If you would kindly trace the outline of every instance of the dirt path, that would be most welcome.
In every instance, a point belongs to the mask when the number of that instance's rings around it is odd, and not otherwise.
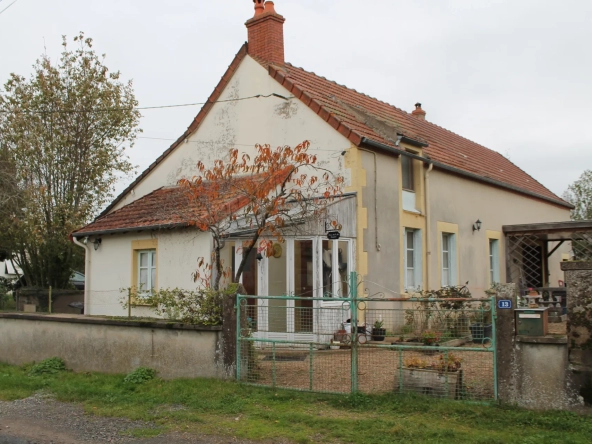
[[[0,402],[0,444],[97,444],[101,443],[168,444],[256,444],[251,441],[239,440],[232,438],[215,437],[173,433],[147,439],[137,439],[126,437],[125,434],[135,429],[145,429],[155,427],[154,424],[117,418],[108,418],[85,415],[81,406],[59,402],[38,394],[29,398],[11,402]]]

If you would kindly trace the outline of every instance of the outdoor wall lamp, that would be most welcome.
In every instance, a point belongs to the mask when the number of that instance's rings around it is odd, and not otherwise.
[[[261,253],[258,253],[256,257],[257,260],[260,261],[264,258],[263,257]]]
[[[479,219],[474,223],[473,222],[472,230],[473,228],[473,232],[482,230],[481,229],[482,223]]]
[[[99,248],[102,243],[102,239],[100,238],[96,238],[93,243],[94,245],[94,249],[95,251],[99,249]]]

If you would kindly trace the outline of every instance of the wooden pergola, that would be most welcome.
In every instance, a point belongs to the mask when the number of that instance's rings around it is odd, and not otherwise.
[[[592,220],[585,221],[573,221],[502,226],[506,242],[505,254],[506,258],[506,282],[516,283],[522,295],[529,288],[553,288],[549,281],[549,262],[555,260],[559,262],[566,260],[592,260]]]

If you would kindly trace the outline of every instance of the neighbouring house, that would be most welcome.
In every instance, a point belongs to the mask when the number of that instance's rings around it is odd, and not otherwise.
[[[258,259],[253,254],[243,277],[244,286],[252,296],[293,294],[307,296],[342,295],[348,290],[341,282],[354,270],[363,278],[363,292],[370,295],[381,293],[393,299],[422,290],[468,283],[473,294],[479,296],[495,282],[506,282],[505,245],[502,226],[568,220],[571,206],[500,154],[430,122],[420,103],[409,113],[284,61],[284,17],[277,13],[273,1],[255,0],[255,16],[246,22],[248,42],[241,47],[205,105],[178,140],[112,202],[94,222],[74,233],[75,241],[86,248],[85,314],[97,315],[124,315],[121,290],[133,286],[148,288],[196,288],[192,276],[198,257],[209,257],[212,247],[211,236],[188,225],[194,209],[178,200],[177,180],[195,175],[197,161],[209,163],[226,155],[230,147],[253,153],[255,143],[293,146],[307,139],[322,165],[346,177],[346,196],[332,207],[331,214],[342,226],[340,240],[328,240],[323,226],[304,235],[288,237],[275,257]],[[301,310],[271,309],[266,331],[277,331],[277,337],[314,334],[314,315],[305,316],[303,309],[330,302],[290,301]],[[563,279],[558,260],[537,271],[541,283]],[[227,264],[237,263],[239,237],[230,236],[223,251]],[[133,315],[149,315],[148,307],[136,307]],[[569,246],[562,246],[555,254],[565,254]]]
[[[0,261],[0,278],[4,278],[10,280],[14,280],[18,278],[18,277],[22,275],[22,270],[15,264],[11,260],[7,259],[8,260]]]

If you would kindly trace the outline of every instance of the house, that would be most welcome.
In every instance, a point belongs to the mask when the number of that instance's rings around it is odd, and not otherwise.
[[[7,259],[3,261],[0,261],[0,278],[2,278],[10,280],[14,280],[18,278],[18,277],[22,275],[22,270],[11,261]]]
[[[140,285],[147,288],[196,288],[191,273],[195,270],[197,257],[208,257],[212,247],[211,237],[188,225],[192,210],[175,198],[178,179],[194,176],[197,161],[208,163],[225,155],[231,147],[251,152],[256,143],[293,146],[307,139],[323,166],[345,177],[347,197],[335,205],[334,214],[342,226],[340,240],[328,240],[323,229],[287,238],[278,257],[250,259],[242,282],[251,295],[342,295],[348,290],[341,282],[354,269],[362,277],[364,293],[395,298],[424,289],[455,285],[468,281],[472,293],[479,296],[494,283],[506,280],[505,244],[501,227],[507,225],[568,220],[571,206],[500,154],[432,123],[419,103],[409,113],[284,61],[284,17],[277,13],[272,1],[255,0],[255,15],[246,22],[249,42],[241,47],[208,100],[185,132],[92,223],[73,234],[75,241],[86,249],[86,313],[94,315],[124,315],[121,289]],[[314,333],[312,316],[295,315],[304,311],[269,306],[268,329],[281,335]],[[240,254],[239,239],[231,236],[223,253],[228,265]],[[541,280],[554,282],[562,277],[558,262],[539,272]],[[291,301],[296,307],[311,309],[320,302]],[[150,314],[147,308],[137,307],[134,315]],[[156,211],[169,205],[170,212]]]

